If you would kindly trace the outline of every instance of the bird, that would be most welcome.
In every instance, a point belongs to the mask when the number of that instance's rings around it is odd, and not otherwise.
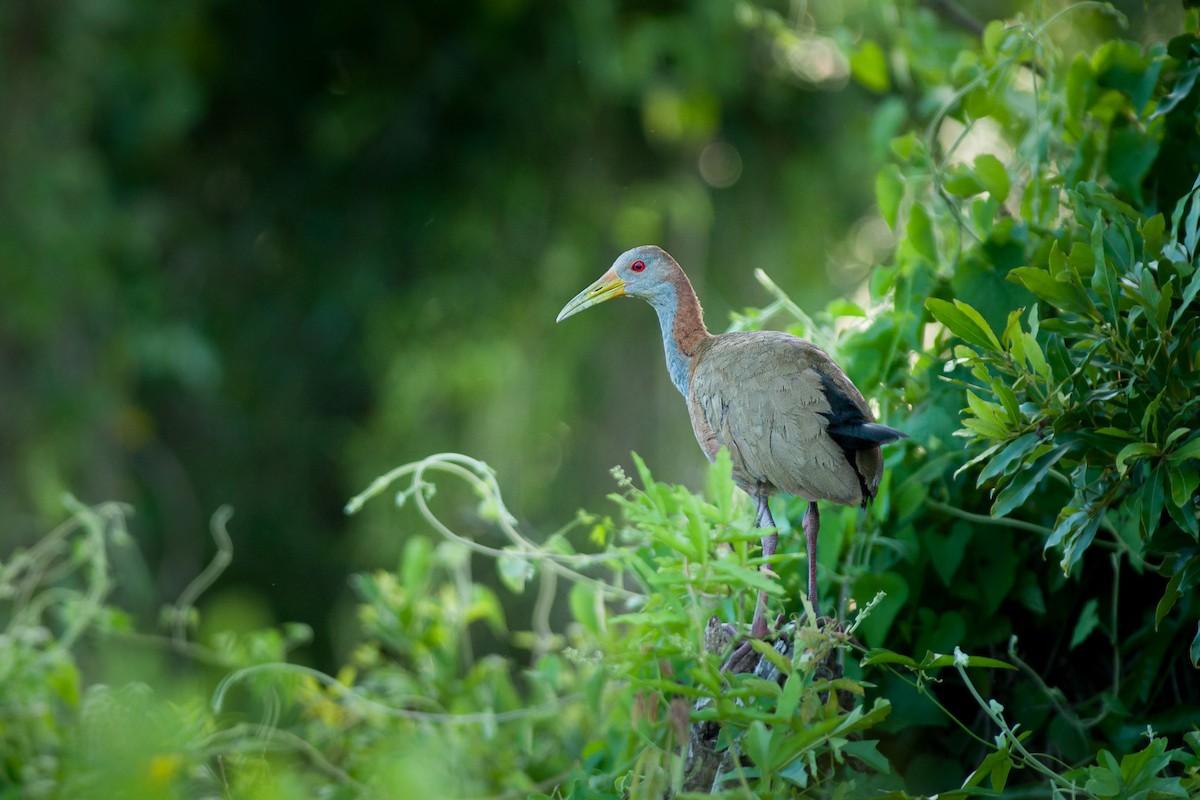
[[[814,343],[781,331],[746,331],[711,334],[704,323],[702,308],[690,281],[676,260],[658,245],[643,245],[623,252],[601,277],[571,299],[558,314],[556,323],[610,299],[627,296],[646,300],[658,315],[670,380],[684,397],[697,441],[711,462],[723,447],[729,452],[734,483],[755,501],[757,527],[769,529],[761,538],[764,571],[777,546],[777,530],[767,501],[777,491],[809,501],[802,522],[806,540],[809,602],[819,616],[816,570],[820,500],[864,508],[876,496],[883,472],[881,445],[907,437],[900,431],[877,422],[864,397],[834,360]],[[750,631],[751,638],[766,638],[766,593],[760,591]]]

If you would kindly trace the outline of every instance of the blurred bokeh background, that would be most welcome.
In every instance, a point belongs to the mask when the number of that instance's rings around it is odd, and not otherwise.
[[[437,451],[462,451],[495,466],[512,510],[533,530],[555,530],[581,506],[602,510],[613,484],[607,470],[637,449],[664,480],[693,483],[704,465],[677,395],[665,375],[656,321],[649,309],[626,301],[555,326],[556,311],[627,247],[654,241],[674,253],[697,284],[711,328],[724,329],[731,312],[770,301],[751,274],[761,266],[810,313],[835,297],[859,298],[870,267],[888,257],[890,233],[873,208],[873,177],[912,104],[880,100],[852,69],[857,36],[892,24],[866,0],[777,3],[488,0],[473,2],[238,3],[231,0],[13,0],[0,7],[0,534],[0,554],[37,538],[65,515],[61,495],[128,501],[147,560],[123,589],[146,607],[175,596],[212,556],[207,520],[222,503],[232,505],[235,559],[207,602],[258,622],[303,620],[317,629],[314,659],[327,658],[348,596],[346,574],[368,566],[393,566],[408,525],[402,509],[344,517],[343,502],[381,471]],[[1179,3],[1125,3],[1135,39],[1178,28]],[[978,21],[1013,14],[1022,2],[963,2]],[[1097,15],[1064,37],[1117,35],[1116,24]],[[950,14],[945,3],[929,3],[930,16]]]

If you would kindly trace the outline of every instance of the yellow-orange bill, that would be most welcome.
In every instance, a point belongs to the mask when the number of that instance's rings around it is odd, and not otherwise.
[[[564,306],[556,318],[556,322],[560,322],[570,316],[607,300],[625,295],[625,282],[611,270],[582,291]]]

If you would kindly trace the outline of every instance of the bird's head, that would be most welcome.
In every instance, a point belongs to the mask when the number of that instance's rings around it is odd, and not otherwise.
[[[680,268],[673,258],[660,247],[652,245],[644,245],[626,251],[616,259],[610,269],[596,281],[573,298],[560,312],[556,321],[562,320],[588,308],[616,297],[627,296],[640,297],[654,304],[661,299],[674,298],[676,275],[680,272]]]

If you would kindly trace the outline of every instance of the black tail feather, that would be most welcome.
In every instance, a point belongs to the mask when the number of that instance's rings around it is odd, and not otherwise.
[[[907,438],[907,434],[887,426],[878,423],[861,421],[847,421],[839,423],[831,423],[828,429],[830,435],[844,447],[848,445],[853,449],[862,449],[872,446],[885,444],[903,438]]]

